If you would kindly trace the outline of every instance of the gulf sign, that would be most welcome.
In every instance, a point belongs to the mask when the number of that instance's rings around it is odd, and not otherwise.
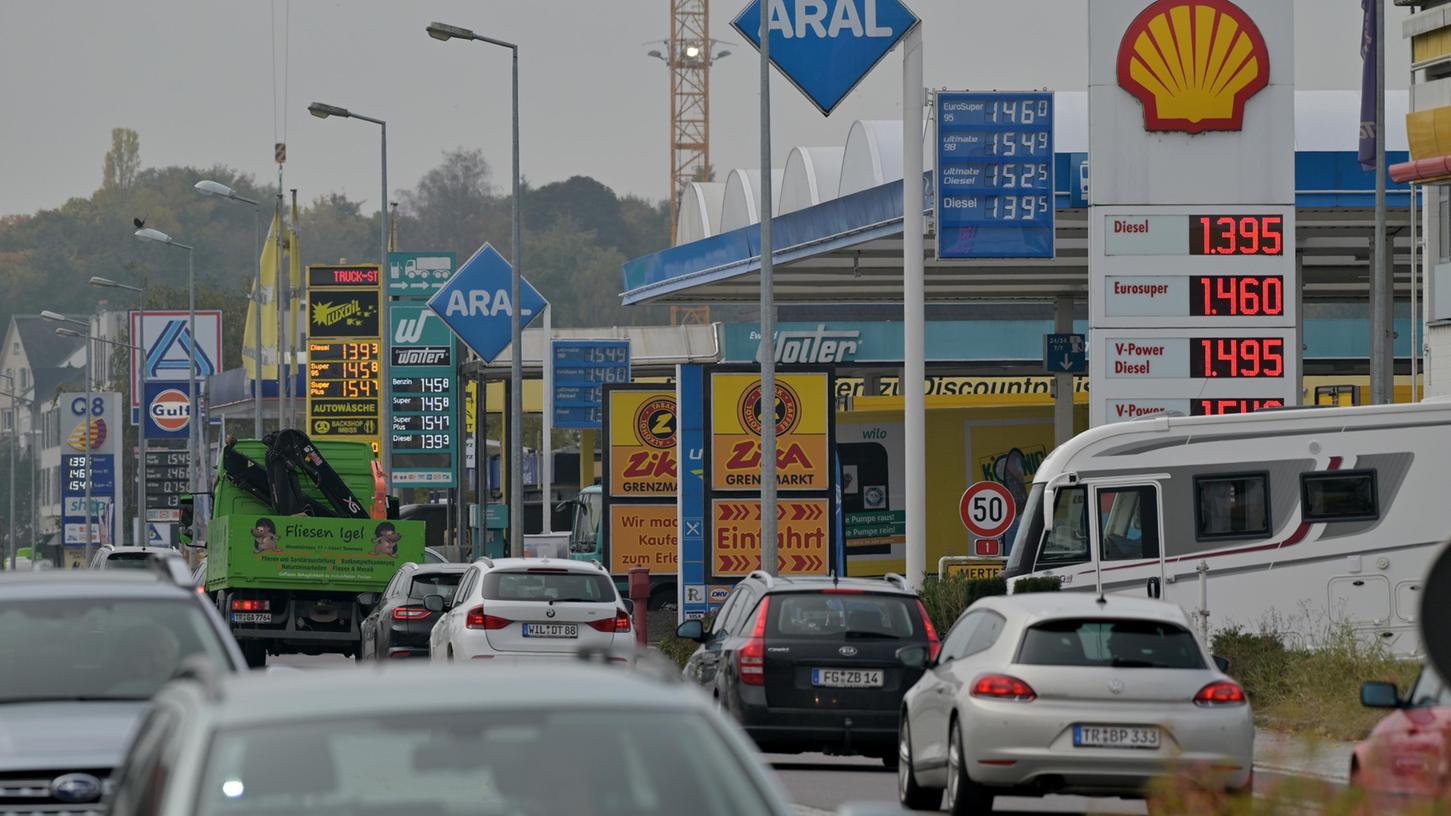
[[[1145,130],[1196,133],[1211,131],[1241,131],[1247,101],[1269,85],[1270,63],[1267,42],[1251,17],[1231,0],[1157,0],[1142,11],[1125,31],[1118,53],[1117,76],[1119,85],[1143,104]]]
[[[605,390],[609,459],[607,491],[611,498],[675,498],[677,486],[676,438],[678,419],[675,393],[670,390],[610,388]]]
[[[160,382],[145,384],[144,430],[148,439],[182,439],[187,438],[191,415],[191,408],[186,383],[173,383]]]
[[[782,499],[777,504],[777,538],[779,575],[819,575],[826,573],[829,556],[829,528],[832,518],[828,499]],[[718,499],[712,502],[712,575],[717,577],[742,576],[761,568],[761,531],[762,505],[759,500]]]
[[[826,372],[777,374],[774,410],[777,440],[778,489],[785,491],[823,491],[831,489],[829,456],[830,384]],[[715,372],[711,381],[711,491],[759,491],[762,460],[760,436],[764,414],[760,376],[752,373]]]

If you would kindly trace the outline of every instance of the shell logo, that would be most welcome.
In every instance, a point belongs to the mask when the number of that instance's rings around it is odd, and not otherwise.
[[[163,431],[175,432],[186,428],[190,420],[190,401],[185,393],[176,389],[168,389],[158,393],[151,403],[149,410],[152,422]]]
[[[105,420],[101,418],[94,418],[89,421],[89,450],[95,450],[103,446],[107,438],[108,430]],[[75,451],[87,451],[87,432],[86,423],[82,422],[77,425],[68,437],[68,443]]]
[[[1142,102],[1146,131],[1178,131],[1192,133],[1241,130],[1246,102],[1268,85],[1270,68],[1268,49],[1260,30],[1246,12],[1228,0],[1158,0],[1142,11],[1125,32],[1118,54],[1117,75],[1120,86]]]

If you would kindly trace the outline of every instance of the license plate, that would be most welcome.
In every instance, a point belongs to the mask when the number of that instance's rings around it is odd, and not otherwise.
[[[1160,745],[1161,732],[1158,728],[1148,727],[1074,725],[1074,740],[1075,747],[1093,747],[1156,750]]]
[[[553,624],[525,623],[523,627],[523,637],[538,638],[578,638],[578,624]]]
[[[270,613],[231,613],[231,621],[235,623],[272,623],[272,617]]]
[[[811,676],[812,686],[840,688],[878,688],[884,686],[884,673],[881,669],[873,670],[833,669],[828,668],[813,668]]]

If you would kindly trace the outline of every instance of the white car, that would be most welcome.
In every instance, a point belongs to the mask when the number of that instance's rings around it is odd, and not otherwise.
[[[1207,653],[1179,605],[1112,594],[1105,599],[1085,592],[1049,592],[985,598],[972,605],[948,632],[934,661],[923,647],[905,647],[897,653],[906,664],[926,664],[927,671],[905,696],[899,735],[898,798],[911,809],[937,809],[946,788],[951,814],[989,813],[995,796],[1060,793],[1136,796],[1153,777],[1176,771],[1190,774],[1205,786],[1239,792],[1252,786],[1253,720],[1243,689],[1222,672],[1228,665]]]
[[[473,563],[463,575],[451,603],[439,594],[424,597],[424,606],[433,612],[445,612],[430,633],[430,656],[433,661],[500,659],[510,661],[523,659],[572,657],[583,649],[600,649],[619,654],[622,661],[634,648],[634,631],[627,603],[621,599],[610,575],[598,563],[572,560],[522,558],[482,559]]]

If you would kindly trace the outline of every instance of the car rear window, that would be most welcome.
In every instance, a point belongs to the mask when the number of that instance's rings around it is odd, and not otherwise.
[[[110,553],[106,559],[106,569],[136,569],[141,570],[150,568],[149,562],[150,554],[146,553]]]
[[[1179,669],[1204,669],[1205,663],[1194,635],[1182,627],[1158,621],[1134,620],[1064,619],[1042,623],[1027,629],[1016,661],[1020,664],[1089,667]]]
[[[537,569],[525,571],[496,571],[487,573],[483,578],[481,588],[483,600],[514,601],[546,601],[613,602],[616,598],[615,587],[608,576],[597,574]]]
[[[462,572],[451,572],[447,573],[432,573],[414,574],[409,591],[409,599],[414,600],[421,600],[432,594],[438,594],[443,596],[446,604],[451,603],[462,576]]]
[[[866,638],[911,639],[918,630],[916,607],[911,598],[896,595],[844,594],[820,592],[798,593],[773,594],[769,608],[768,633],[782,637],[843,639]]]

